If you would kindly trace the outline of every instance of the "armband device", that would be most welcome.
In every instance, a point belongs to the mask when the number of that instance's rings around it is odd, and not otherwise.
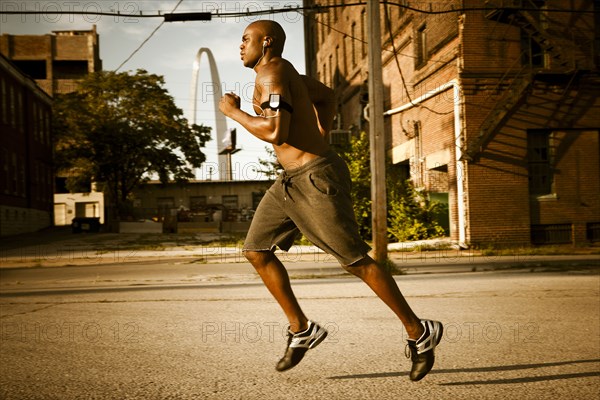
[[[271,109],[278,112],[281,110],[287,110],[290,114],[293,113],[293,107],[288,103],[283,100],[281,94],[269,94],[269,100],[264,102],[260,105],[261,109],[265,110],[266,108]]]

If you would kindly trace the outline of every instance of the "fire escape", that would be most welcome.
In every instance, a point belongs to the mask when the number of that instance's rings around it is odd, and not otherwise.
[[[520,28],[524,38],[529,38],[531,44],[522,52],[523,60],[521,69],[508,71],[500,78],[497,87],[505,93],[497,102],[482,123],[477,136],[467,144],[463,157],[470,161],[476,161],[480,154],[513,114],[525,103],[537,82],[563,82],[565,86],[563,96],[555,106],[557,110],[567,103],[581,103],[582,99],[587,98],[592,86],[597,88],[597,78],[591,78],[586,75],[580,80],[581,72],[595,70],[591,49],[591,39],[577,34],[576,30],[569,28],[570,36],[564,34],[566,26],[557,24],[556,21],[551,23],[541,18],[543,1],[531,0],[486,0],[486,5],[494,10],[485,15],[487,19]],[[578,81],[580,90],[575,100],[567,94]]]

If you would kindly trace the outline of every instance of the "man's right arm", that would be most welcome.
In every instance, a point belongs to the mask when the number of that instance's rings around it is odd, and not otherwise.
[[[334,91],[319,81],[305,75],[301,75],[302,79],[308,90],[310,99],[314,106],[317,116],[320,130],[322,135],[326,136],[331,130],[336,110]]]

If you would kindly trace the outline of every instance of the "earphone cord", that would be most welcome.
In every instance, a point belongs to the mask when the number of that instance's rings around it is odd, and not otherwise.
[[[277,108],[276,113],[276,114],[271,116],[267,116],[265,113],[265,109],[262,108],[261,105],[260,105],[256,103],[252,103],[261,110],[261,114],[258,116],[260,116],[267,119],[280,117],[279,116],[279,111]]]
[[[262,49],[262,54],[253,68],[253,71],[254,69],[262,59],[265,55],[265,46],[263,46]]]
[[[267,116],[265,113],[265,110],[259,104],[255,103],[252,104],[256,106],[261,110],[261,112],[260,116],[264,118],[275,118],[279,117],[279,110],[277,110],[276,115],[271,116]],[[262,54],[253,68],[254,69],[262,59],[265,55],[265,46],[263,46],[262,49]]]

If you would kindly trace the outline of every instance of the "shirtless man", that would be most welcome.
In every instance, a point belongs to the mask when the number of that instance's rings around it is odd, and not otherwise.
[[[419,319],[408,305],[391,275],[383,269],[367,254],[370,248],[359,236],[350,194],[351,182],[347,167],[343,160],[329,148],[326,138],[332,125],[335,109],[333,91],[321,83],[307,76],[301,76],[289,62],[281,57],[286,35],[278,22],[262,20],[250,24],[244,31],[240,47],[243,64],[256,72],[253,106],[256,116],[240,110],[240,98],[232,93],[225,94],[220,102],[220,110],[258,138],[273,145],[277,157],[284,170],[264,196],[256,211],[243,248],[244,253],[284,312],[290,324],[286,352],[275,368],[279,371],[284,371],[298,364],[308,349],[312,349],[324,340],[327,334],[326,330],[305,316],[292,290],[286,269],[274,253],[276,246],[287,251],[300,231],[313,243],[336,258],[345,269],[363,280],[401,320],[408,334],[408,346],[412,363],[410,380],[421,380],[431,369],[434,362],[434,349],[441,339],[443,328],[441,322]]]

